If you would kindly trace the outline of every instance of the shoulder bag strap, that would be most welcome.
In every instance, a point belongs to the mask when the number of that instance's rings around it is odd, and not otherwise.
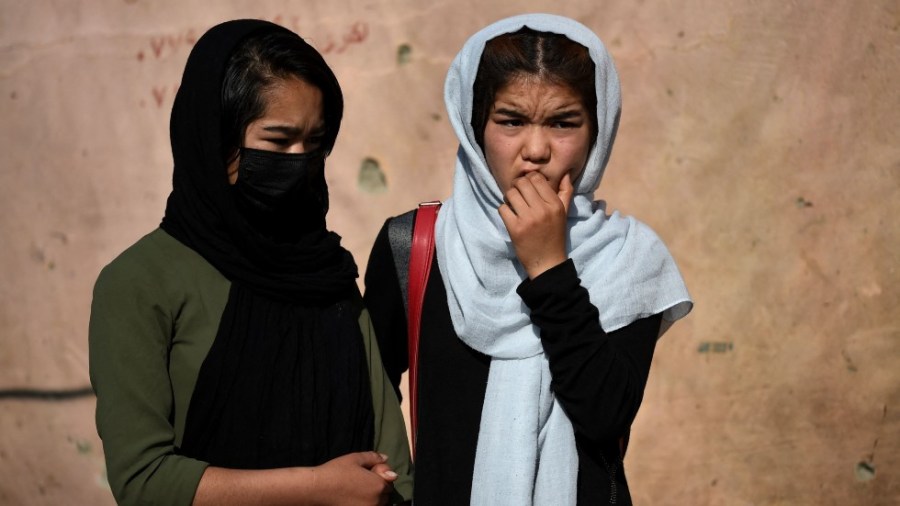
[[[413,438],[412,447],[414,452],[418,424],[417,407],[418,391],[418,354],[422,307],[425,292],[434,254],[434,230],[438,212],[441,206],[441,202],[427,202],[419,205],[415,220],[409,262],[408,289],[408,319],[409,387],[411,432]]]

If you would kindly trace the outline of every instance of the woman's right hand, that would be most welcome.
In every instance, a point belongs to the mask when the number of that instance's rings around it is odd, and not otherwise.
[[[398,478],[387,463],[387,457],[376,452],[370,451],[347,454],[314,468],[314,487],[318,504],[359,506],[386,505],[390,494],[393,489],[392,482]]]
[[[562,177],[558,190],[554,190],[544,175],[538,172],[533,172],[514,181],[512,188],[505,194],[506,202],[499,207],[498,211],[508,231],[517,256],[529,277],[533,279],[549,269],[566,261],[567,217],[574,190],[569,172]]]
[[[280,506],[323,506],[338,505],[361,506],[386,505],[393,487],[392,483],[398,476],[387,463],[387,457],[378,453],[370,451],[343,455],[316,467],[295,467],[258,470],[242,470],[209,466],[202,475],[192,506],[244,506],[249,504]]]

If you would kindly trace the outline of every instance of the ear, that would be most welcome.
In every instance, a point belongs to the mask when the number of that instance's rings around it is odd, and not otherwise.
[[[239,154],[239,150],[235,150],[232,155],[227,158],[226,163],[226,174],[229,185],[232,185],[236,183],[238,176],[238,170],[240,158]]]

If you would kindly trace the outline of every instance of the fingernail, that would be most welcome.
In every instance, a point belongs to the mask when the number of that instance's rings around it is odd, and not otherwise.
[[[379,454],[383,461],[387,461],[388,460],[388,456],[386,454],[380,453]]]
[[[383,474],[387,477],[392,479],[398,477],[397,473],[396,473],[392,471],[387,471]]]

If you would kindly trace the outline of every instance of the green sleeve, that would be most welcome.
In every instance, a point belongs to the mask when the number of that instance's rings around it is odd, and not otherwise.
[[[364,338],[369,367],[373,402],[375,427],[375,450],[389,456],[389,464],[399,476],[393,484],[396,494],[392,501],[396,503],[411,500],[413,495],[413,471],[405,423],[398,399],[383,367],[381,357],[368,311],[364,309],[360,316],[360,325]]]
[[[168,373],[170,337],[173,333],[177,302],[166,296],[164,281],[157,278],[146,264],[124,255],[102,270],[95,287],[89,326],[89,361],[91,382],[97,397],[96,422],[106,458],[108,479],[115,499],[120,505],[190,505],[202,474],[207,467],[206,463],[174,454],[175,443],[173,386]]]

